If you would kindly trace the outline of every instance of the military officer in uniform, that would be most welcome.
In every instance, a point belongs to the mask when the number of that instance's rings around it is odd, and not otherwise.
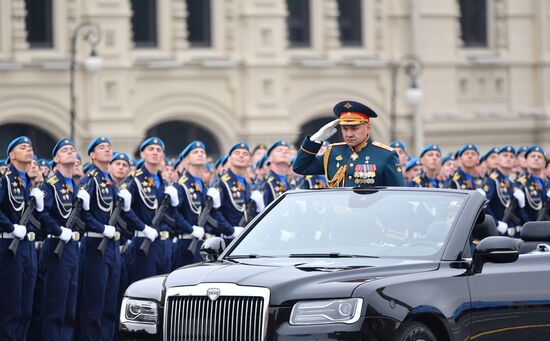
[[[372,141],[370,119],[378,116],[370,107],[354,101],[344,101],[336,104],[333,111],[338,120],[330,122],[313,135],[305,138],[299,151],[294,167],[295,172],[302,175],[325,174],[328,187],[353,187],[361,185],[386,186],[403,186],[404,184],[401,165],[397,154],[391,147],[376,141]],[[323,142],[336,133],[338,123],[341,127],[344,142],[330,145],[322,157],[316,155]]]
[[[406,181],[412,181],[413,178],[419,175],[422,171],[422,165],[419,158],[413,157],[408,160],[408,161],[405,168],[404,179]]]
[[[545,162],[545,157],[544,150],[539,146],[532,146],[526,150],[525,155],[527,170],[527,174],[519,176],[517,183],[520,189],[525,194],[526,202],[522,216],[527,221],[536,221],[540,211],[549,197],[550,191],[545,182],[546,178],[544,174]],[[548,220],[548,216],[542,218]]]
[[[392,141],[389,146],[391,147],[397,152],[402,169],[404,169],[405,168],[408,161],[408,155],[406,150],[406,146],[403,142],[399,141]]]
[[[420,154],[420,160],[422,167],[422,173],[414,177],[406,186],[413,187],[436,188],[443,188],[444,184],[437,179],[438,172],[441,166],[441,151],[439,146],[434,144],[430,144],[423,148]]]
[[[206,149],[204,143],[200,141],[193,141],[180,154],[185,161],[187,166],[185,172],[179,179],[176,186],[178,192],[178,196],[181,203],[178,207],[178,213],[176,217],[176,225],[175,232],[177,239],[173,268],[178,268],[182,266],[202,261],[200,254],[200,249],[205,232],[204,226],[197,226],[198,218],[205,204],[207,188],[202,179],[203,168],[206,162]],[[193,239],[198,239],[194,251],[188,251]]]
[[[480,163],[484,164],[485,172],[484,177],[488,176],[492,171],[498,167],[499,157],[499,153],[498,155],[499,148],[497,147],[491,147],[480,159]]]
[[[449,183],[449,187],[453,189],[459,189],[474,190],[478,187],[476,183],[476,178],[475,169],[479,162],[479,151],[476,145],[470,144],[466,144],[457,151],[457,159],[459,164]]]
[[[278,140],[268,149],[267,154],[270,170],[261,190],[263,194],[263,202],[260,206],[264,207],[268,205],[279,196],[288,190],[296,189],[296,180],[288,175],[291,162],[289,143],[283,140]]]
[[[78,242],[80,238],[80,232],[75,225],[74,230],[65,227],[68,218],[71,213],[76,195],[77,184],[73,183],[74,167],[77,159],[75,146],[72,140],[67,138],[59,141],[54,147],[52,153],[53,159],[56,163],[56,170],[42,187],[45,197],[45,209],[39,217],[42,224],[42,231],[48,235],[43,244],[40,264],[42,283],[42,291],[38,296],[43,301],[39,304],[41,311],[40,335],[42,340],[73,340],[76,314],[78,272]],[[54,253],[58,243],[64,243],[63,251],[59,257]]]
[[[77,332],[81,340],[113,340],[118,325],[117,306],[117,299],[120,279],[121,259],[119,245],[119,233],[114,225],[109,225],[110,215],[118,198],[117,189],[108,172],[108,166],[112,159],[112,150],[110,140],[105,137],[98,137],[90,142],[86,151],[93,164],[88,173],[81,180],[80,187],[76,197],[82,201],[82,219],[87,227],[82,240],[80,252],[79,301],[79,327]],[[109,240],[103,257],[97,249],[104,238]]]
[[[438,180],[442,183],[443,183],[445,188],[449,187],[449,183],[451,175],[455,172],[455,163],[453,158],[451,155],[447,155],[441,158],[441,167],[438,176]]]
[[[9,165],[0,178],[0,292],[2,296],[0,300],[0,340],[26,340],[28,330],[32,314],[33,297],[37,270],[35,246],[34,242],[35,234],[31,224],[19,225],[22,216],[26,208],[26,204],[31,196],[36,199],[36,211],[40,212],[44,209],[43,192],[36,188],[31,189],[31,180],[25,172],[33,158],[33,149],[31,141],[27,136],[21,136],[11,141],[7,149]],[[8,249],[14,238],[20,239],[17,252],[14,256]]]

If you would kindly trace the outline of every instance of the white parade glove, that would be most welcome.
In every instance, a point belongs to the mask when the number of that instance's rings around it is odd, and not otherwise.
[[[219,208],[221,205],[220,193],[219,192],[216,188],[212,187],[207,190],[207,195],[212,198],[213,202],[213,208]]]
[[[14,224],[14,228],[13,232],[12,232],[15,237],[19,239],[23,239],[26,235],[27,234],[27,230],[25,226],[17,224]]]
[[[327,140],[337,132],[336,126],[339,124],[339,120],[335,119],[322,127],[314,134],[310,137],[310,140],[317,143],[321,143]]]
[[[485,197],[486,197],[486,193],[483,189],[479,188],[477,189],[476,190],[476,191],[483,195]]]
[[[171,202],[171,206],[173,207],[177,207],[179,204],[179,200],[177,190],[174,186],[170,185],[171,186],[167,186],[164,191],[165,194],[169,195]]]
[[[124,212],[128,212],[131,208],[131,204],[132,196],[131,194],[126,188],[122,189],[118,192],[118,196],[122,198],[124,202],[123,204],[123,208],[122,208]]]
[[[114,237],[116,230],[114,226],[108,225],[104,225],[104,229],[103,234],[105,237],[110,239],[113,237]]]
[[[90,209],[90,194],[85,190],[81,189],[77,194],[77,198],[81,199],[83,204],[82,203],[82,207],[85,211],[89,211]]]
[[[497,225],[497,229],[501,234],[505,234],[506,233],[508,228],[508,224],[502,221],[498,221]]]
[[[145,225],[143,232],[148,239],[152,242],[158,237],[158,231],[155,229],[147,225]]]
[[[35,198],[36,206],[36,211],[38,212],[42,212],[44,208],[44,193],[38,188],[33,188],[30,193],[30,196]]]
[[[547,198],[550,198],[550,189],[546,192]]]
[[[256,190],[252,191],[250,199],[251,198],[256,204],[256,210],[257,212],[261,212],[265,207],[263,196],[260,191]]]
[[[64,227],[62,225],[61,230],[62,230],[60,236],[59,234],[59,239],[65,242],[66,243],[70,241],[72,237],[72,230]]]
[[[518,200],[518,204],[520,208],[524,208],[525,206],[525,195],[522,191],[518,189],[514,189],[513,196]]]
[[[293,232],[290,232],[285,230],[281,230],[281,233],[280,238],[283,242],[287,242],[290,240],[295,238],[296,236],[297,235]]]
[[[191,234],[194,237],[200,240],[202,240],[204,236],[205,232],[204,228],[199,226],[193,225],[193,230]]]
[[[233,238],[237,237],[244,229],[244,227],[238,226],[234,226],[234,233],[230,236]]]

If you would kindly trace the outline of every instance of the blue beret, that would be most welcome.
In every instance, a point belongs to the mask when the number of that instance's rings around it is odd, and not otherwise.
[[[361,103],[353,101],[343,101],[338,103],[334,106],[333,111],[334,115],[339,119],[340,124],[349,125],[354,125],[362,123],[367,121],[371,117],[377,117],[377,115],[372,109],[365,105]]]
[[[144,159],[142,158],[140,158],[140,159],[136,161],[135,165],[136,169],[138,169],[142,167],[144,163]]]
[[[33,154],[32,159],[36,161],[37,161],[38,164],[38,159],[36,155]]]
[[[440,153],[441,155],[441,151],[439,145],[431,144],[430,144],[426,146],[421,150],[419,157],[420,158],[426,153],[430,151],[436,151]]]
[[[527,146],[521,146],[517,149],[517,153],[516,156],[518,156],[518,155],[526,152],[529,147]]]
[[[203,148],[201,149],[206,150],[204,143],[200,141],[196,140],[187,145],[186,148],[179,154],[178,158],[181,159],[180,162],[193,150],[199,148]]]
[[[490,155],[494,153],[498,154],[499,148],[497,147],[493,147],[487,151],[484,155],[480,157],[480,162],[482,162],[486,160]]]
[[[525,153],[525,157],[527,157],[530,153],[534,152],[538,152],[541,153],[544,157],[545,153],[544,151],[540,146],[536,146],[536,145],[528,148]]]
[[[407,163],[405,169],[407,171],[408,171],[412,168],[416,166],[422,165],[419,159],[417,158],[411,158]]]
[[[75,146],[74,142],[70,139],[69,138],[65,138],[58,141],[57,143],[54,147],[52,151],[52,158],[55,157],[58,150],[65,146],[70,145],[74,147],[76,147]]]
[[[172,166],[175,170],[176,169],[182,161],[182,158],[178,157],[173,163]]]
[[[115,152],[113,155],[113,157],[110,163],[111,163],[117,160],[120,160],[128,162],[128,164],[131,164],[129,156],[125,153],[121,152]]]
[[[266,155],[265,155],[257,161],[256,165],[256,169],[262,168],[265,164],[267,161],[268,163],[268,159]]]
[[[6,166],[6,159],[0,159],[0,167],[5,166]]]
[[[456,157],[460,157],[466,150],[472,150],[476,152],[479,156],[479,151],[476,145],[472,144],[466,144],[460,148],[457,152],[457,153]]]
[[[215,162],[214,167],[217,168],[226,164],[228,157],[228,155],[221,155]]]
[[[441,158],[441,166],[442,166],[447,162],[455,159],[450,155],[447,155]]]
[[[39,166],[49,167],[49,161],[45,159],[40,159],[38,162]]]
[[[504,152],[510,152],[516,155],[516,149],[511,145],[507,145],[500,147],[498,151],[498,154],[500,154]]]
[[[284,140],[278,140],[273,144],[271,145],[267,151],[267,154],[266,154],[269,158],[269,156],[274,149],[280,146],[284,146],[290,148],[290,146],[288,142]]]
[[[91,163],[85,163],[87,164],[83,165],[83,171],[85,174],[89,172],[93,167],[93,164]]]
[[[163,150],[165,149],[165,145],[163,141],[160,138],[156,137],[152,137],[145,139],[139,148],[140,152],[144,150],[147,146],[155,144],[160,146]]]
[[[25,144],[26,143],[32,145],[31,139],[25,136],[20,136],[11,141],[8,146],[7,151],[7,157],[9,160],[9,153],[17,146],[21,144]]]
[[[81,161],[82,161],[82,159],[80,153],[76,153],[78,154],[76,155],[78,160]]]
[[[248,143],[247,143],[243,141],[240,141],[238,142],[232,146],[227,154],[227,155],[231,155],[233,151],[237,150],[238,149],[244,149],[250,152],[249,146]]]
[[[206,163],[204,166],[207,171],[211,173],[214,173],[214,168],[213,168],[211,163]]]
[[[388,145],[391,147],[395,149],[395,148],[399,148],[405,151],[406,151],[406,145],[400,141],[393,141]]]
[[[106,143],[111,144],[111,140],[105,137],[98,137],[90,142],[87,149],[87,154],[89,155],[94,151],[95,147],[102,143]]]

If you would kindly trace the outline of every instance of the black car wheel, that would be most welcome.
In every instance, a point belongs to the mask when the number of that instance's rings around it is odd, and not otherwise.
[[[412,322],[406,324],[399,328],[396,336],[394,340],[397,341],[437,341],[437,339],[434,335],[432,331],[424,324],[420,322]]]

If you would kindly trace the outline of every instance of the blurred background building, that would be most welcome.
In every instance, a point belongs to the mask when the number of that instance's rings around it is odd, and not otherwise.
[[[253,144],[284,138],[296,143],[333,118],[332,106],[342,99],[364,101],[380,115],[373,123],[375,139],[388,143],[393,137],[407,143],[412,153],[426,143],[439,143],[446,152],[465,143],[476,143],[484,150],[490,146],[508,143],[519,145],[536,143],[550,148],[550,0],[111,0],[0,0],[0,148],[16,135],[25,134],[34,139],[38,156],[48,157],[55,140],[70,135],[73,120],[75,138],[82,150],[92,137],[103,135],[111,138],[116,150],[133,153],[144,136],[156,135],[166,139],[168,155],[177,155],[188,142],[198,138],[206,142],[210,154],[218,154],[240,138]],[[74,63],[74,79],[71,70],[72,59]]]

